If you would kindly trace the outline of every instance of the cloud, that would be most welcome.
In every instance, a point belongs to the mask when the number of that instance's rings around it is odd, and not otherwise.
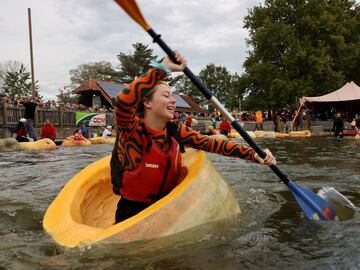
[[[116,55],[120,52],[130,52],[132,43],[139,42],[147,44],[160,56],[165,55],[162,51],[140,27],[121,10],[114,1],[82,0],[67,0],[59,1],[37,0],[22,1],[16,0],[2,0],[0,15],[0,36],[2,43],[2,49],[0,53],[0,61],[11,60],[18,60],[30,67],[27,7],[32,9],[32,19],[35,73],[35,79],[39,81],[40,93],[47,98],[52,98],[57,94],[58,90],[69,84],[69,70],[85,63],[105,60],[117,65]],[[213,63],[227,67],[232,72],[241,73],[247,50],[245,40],[248,36],[247,32],[243,27],[243,18],[247,13],[247,9],[264,1],[248,0],[243,1],[233,0],[197,0],[189,1],[173,0],[169,1],[157,0],[138,0],[139,5],[146,19],[157,32],[161,34],[170,47],[179,50],[188,60],[190,68],[196,73],[208,64]]]

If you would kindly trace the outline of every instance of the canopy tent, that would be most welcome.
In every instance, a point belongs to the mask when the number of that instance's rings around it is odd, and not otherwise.
[[[316,112],[316,109],[324,111],[325,110],[331,110],[335,109],[337,112],[341,112],[345,114],[346,118],[349,120],[354,117],[355,114],[360,114],[360,87],[352,81],[347,83],[339,89],[325,95],[316,97],[303,97],[301,100],[301,104],[307,107],[312,107]]]
[[[348,82],[343,86],[339,89],[335,91],[325,95],[316,97],[303,97],[302,99],[302,103],[309,102],[309,103],[316,102],[340,102],[347,101],[360,100],[360,87],[357,85],[352,81],[350,83]]]

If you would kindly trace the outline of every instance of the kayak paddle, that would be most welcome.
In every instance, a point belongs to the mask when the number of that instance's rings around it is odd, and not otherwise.
[[[290,181],[286,175],[275,165],[271,165],[269,166],[285,185],[289,188],[298,204],[309,219],[316,220],[339,220],[335,212],[325,200],[313,192]],[[210,91],[203,82],[198,79],[188,67],[186,67],[183,72],[211,103],[229,120],[234,128],[255,151],[261,158],[265,158],[266,154],[248,134],[234,118]],[[115,0],[116,3],[121,6],[124,11],[139,24],[140,24],[153,39],[166,53],[174,62],[177,62],[175,58],[175,54],[161,38],[161,36],[154,31],[146,21],[143,16],[135,0]]]

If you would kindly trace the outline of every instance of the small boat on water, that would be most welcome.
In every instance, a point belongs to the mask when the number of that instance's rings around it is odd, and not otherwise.
[[[294,138],[311,137],[312,135],[310,131],[308,130],[304,130],[302,131],[292,131],[289,133],[275,133],[275,137],[278,138],[287,138],[289,137]]]
[[[114,144],[116,139],[115,137],[109,138],[95,137],[90,139],[92,145],[93,144]]]
[[[86,146],[91,145],[91,141],[86,139],[84,140],[76,140],[68,139],[64,139],[61,144],[61,146],[65,147],[69,147]]]
[[[289,133],[289,137],[293,137],[297,138],[298,137],[311,137],[312,134],[311,134],[310,130],[304,130],[302,131],[292,131]]]
[[[46,150],[54,150],[56,147],[56,145],[54,141],[50,139],[46,138],[32,142],[23,142],[19,143],[20,145],[20,150],[23,151]]]
[[[360,134],[360,132],[356,131],[358,130],[352,129],[350,130],[343,130],[343,135],[346,136],[352,136],[354,137]]]
[[[16,139],[12,138],[3,138],[5,139],[0,139],[0,152],[20,151],[20,145],[18,141]]]
[[[19,143],[16,139],[10,138],[6,138],[4,139],[0,139],[0,152],[19,151],[27,151],[48,150],[53,150],[56,148],[56,144],[50,139],[46,138],[42,139],[32,142],[21,142]]]
[[[82,170],[69,181],[48,208],[43,221],[43,227],[54,239],[59,244],[68,247],[73,247],[95,243],[100,241],[104,243],[124,243],[152,239],[177,233],[198,225],[217,220],[227,218],[241,212],[236,197],[228,184],[215,168],[205,152],[187,148],[183,155],[181,169],[178,177],[179,183],[169,194],[133,217],[114,225],[114,216],[119,197],[112,192],[112,188],[110,172],[110,156],[105,157]]]

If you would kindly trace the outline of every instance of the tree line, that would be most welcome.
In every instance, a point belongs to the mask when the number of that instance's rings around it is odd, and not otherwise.
[[[113,67],[111,63],[104,61],[80,65],[76,68],[69,71],[72,88],[82,84],[85,80],[96,79],[127,84],[143,74],[150,68],[149,64],[151,60],[162,61],[158,56],[154,54],[153,50],[146,45],[141,43],[132,44],[133,52],[128,54],[122,53],[117,54],[118,65]],[[238,89],[240,78],[238,74],[231,74],[226,67],[218,66],[214,64],[209,64],[197,74],[201,80],[209,87],[218,98],[221,101],[229,107],[233,107],[238,106],[239,95],[243,94]],[[168,78],[169,83],[177,93],[191,96],[197,102],[202,105],[206,102],[201,94],[184,75],[176,75],[178,76]]]
[[[232,73],[225,67],[212,63],[208,64],[199,72],[198,76],[228,109],[240,108],[250,110],[269,110],[295,106],[296,100],[304,96],[317,96],[325,94],[339,88],[346,82],[352,80],[359,84],[360,80],[360,14],[359,5],[354,0],[265,0],[264,4],[252,7],[244,19],[244,27],[250,32],[247,41],[249,51],[243,66],[244,70],[242,74]],[[58,98],[71,98],[71,90],[80,85],[86,80],[95,79],[127,84],[137,77],[142,75],[149,67],[150,59],[161,61],[148,46],[141,43],[132,44],[133,52],[127,53],[120,52],[116,57],[120,64],[113,66],[110,62],[104,61],[83,64],[69,71],[71,85],[65,87],[59,91]],[[178,75],[168,79],[176,92],[190,96],[201,105],[205,104],[205,100],[199,92],[184,75]],[[16,74],[1,73],[0,65],[0,86],[3,92],[9,93],[10,85],[15,83],[9,79],[20,75]],[[26,78],[26,70],[21,70],[25,77]],[[29,87],[24,84],[20,87]],[[4,80],[8,74],[8,79]]]

